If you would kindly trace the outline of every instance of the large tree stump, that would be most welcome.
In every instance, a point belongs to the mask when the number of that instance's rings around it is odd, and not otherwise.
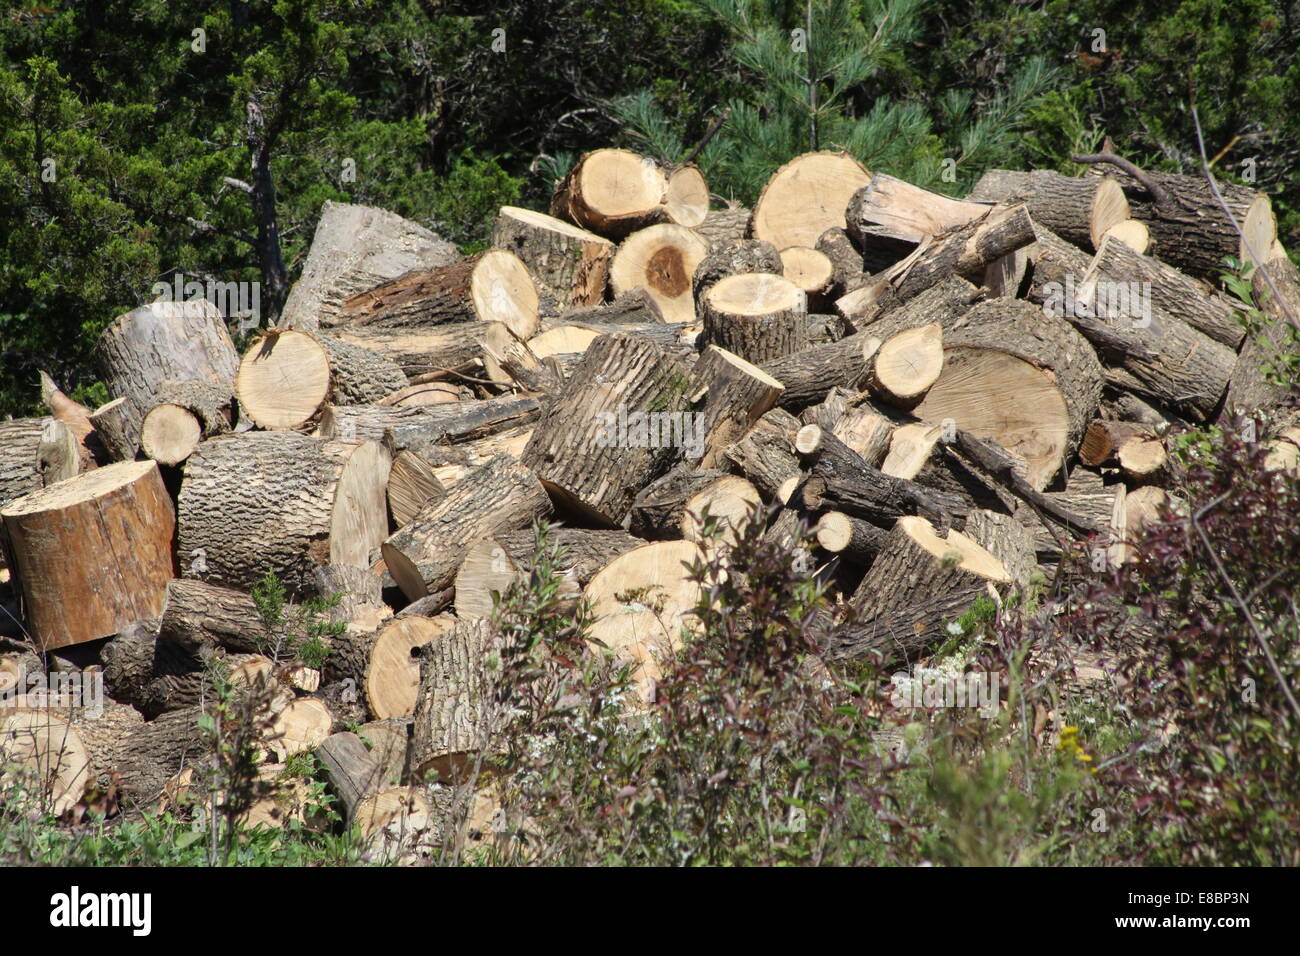
[[[709,253],[708,243],[691,229],[666,223],[648,227],[631,234],[618,247],[610,267],[610,288],[613,296],[622,296],[639,287],[643,288],[656,303],[665,321],[672,323],[685,323],[695,320],[695,308],[692,296],[692,280],[696,269]]]
[[[551,502],[533,472],[503,453],[454,484],[445,497],[428,503],[408,523],[382,543],[383,558],[395,581],[409,599],[414,600],[450,586],[462,558],[473,541],[500,531],[513,530],[549,512]]]
[[[545,411],[520,459],[534,470],[560,509],[573,511],[599,526],[616,527],[625,517],[637,492],[668,468],[679,451],[703,443],[702,424],[686,411],[691,383],[687,370],[653,343],[631,334],[604,335],[591,345],[557,397]]]
[[[186,576],[225,586],[249,589],[271,571],[291,593],[312,593],[314,569],[325,564],[368,565],[370,553],[387,535],[386,485],[390,463],[389,453],[378,443],[323,442],[296,434],[264,432],[222,436],[201,444],[187,462],[179,497],[179,557]]]
[[[1025,202],[1034,221],[1080,247],[1095,249],[1101,245],[1102,238],[1111,227],[1130,218],[1129,204],[1120,183],[1109,177],[1069,177],[1051,170],[1036,170],[1028,173],[1004,170],[988,170],[966,198],[972,200],[1002,203]]]
[[[562,220],[529,210],[505,205],[500,211],[493,228],[492,241],[494,246],[512,252],[525,264],[539,289],[554,296],[560,309],[598,305],[603,297],[614,246],[610,241]]]
[[[809,345],[806,295],[795,284],[781,276],[761,273],[747,273],[729,277],[717,283],[701,298],[704,324],[702,338],[705,343],[717,345],[752,363],[768,362],[805,350]]]
[[[855,159],[845,152],[823,151],[800,155],[778,169],[764,187],[754,207],[750,233],[752,238],[769,241],[778,250],[793,246],[814,247],[819,237],[830,227],[846,227],[846,209],[853,195],[870,182],[870,173]]]
[[[157,616],[164,603],[167,582],[173,577],[172,539],[176,515],[155,462],[127,462],[98,469],[10,502],[0,513],[22,587],[27,618],[43,648],[48,650],[111,635],[137,619]]]

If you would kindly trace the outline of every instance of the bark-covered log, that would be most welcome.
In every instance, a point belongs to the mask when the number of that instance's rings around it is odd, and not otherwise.
[[[429,503],[405,526],[383,542],[382,551],[388,570],[408,598],[414,600],[449,586],[468,547],[474,540],[524,525],[550,511],[550,501],[536,476],[508,455],[499,455],[454,485],[444,498]]]
[[[724,208],[710,210],[702,224],[695,229],[715,248],[727,243],[742,239],[746,236],[752,212],[748,208],[738,205],[729,205]]]
[[[913,243],[966,224],[985,215],[990,210],[987,204],[956,199],[929,191],[888,175],[876,173],[867,185],[855,193],[847,207],[848,232],[862,249],[881,239]]]
[[[681,449],[704,440],[696,420],[686,413],[691,384],[687,370],[649,341],[631,334],[605,335],[592,344],[534,430],[520,461],[535,471],[560,509],[571,511],[600,526],[616,527],[624,518],[636,493],[668,468]]]
[[[165,465],[176,465],[186,460],[200,441],[229,431],[234,421],[233,394],[229,386],[199,381],[184,382],[166,382],[161,385],[143,419],[140,434],[140,444],[145,455]]]
[[[195,706],[163,715],[142,725],[121,742],[115,756],[115,767],[129,806],[142,809],[154,806],[168,781],[183,768],[198,764],[210,754],[208,740],[200,725],[201,707]]]
[[[76,451],[76,441],[68,426],[51,418],[25,418],[0,422],[0,508],[18,498],[79,474],[80,458]]]
[[[1293,390],[1292,384],[1276,384],[1270,380],[1269,366],[1278,363],[1279,356],[1289,352],[1300,320],[1300,273],[1289,259],[1279,257],[1256,269],[1252,277],[1252,292],[1264,315],[1264,324],[1258,332],[1246,341],[1233,366],[1224,407],[1229,411],[1236,409],[1244,411],[1269,410],[1280,404]]]
[[[672,323],[692,322],[697,316],[692,293],[692,281],[696,269],[709,253],[708,243],[691,229],[671,224],[660,224],[634,232],[621,243],[614,255],[610,269],[610,291],[616,297],[621,297],[639,287],[644,289],[658,306],[665,321]]]
[[[159,635],[159,620],[143,620],[131,624],[105,643],[102,652],[104,686],[109,696],[120,702],[129,704],[151,719],[162,713],[196,705],[206,692],[211,698],[211,687],[204,662],[181,645]]]
[[[756,366],[718,346],[708,346],[690,373],[696,384],[696,394],[691,397],[694,404],[703,401],[702,411],[704,439],[699,464],[707,468],[717,467],[726,448],[745,434],[753,423],[775,406],[784,390],[784,386]]]
[[[656,300],[642,287],[637,287],[618,296],[611,302],[584,307],[577,307],[565,310],[557,316],[543,319],[542,328],[547,329],[565,325],[591,323],[603,326],[607,325],[628,323],[636,325],[661,324],[666,320]]]
[[[731,544],[748,523],[761,499],[754,486],[743,478],[712,469],[695,469],[685,466],[679,466],[646,487],[634,501],[629,517],[629,530],[637,536],[651,540],[684,538],[700,541],[705,512],[717,522],[724,541]]]
[[[844,229],[833,227],[828,229],[818,238],[814,248],[826,255],[832,265],[832,295],[837,298],[844,296],[861,286],[870,277],[865,273],[863,258]]]
[[[765,501],[785,503],[798,481],[800,470],[799,462],[793,451],[793,437],[799,426],[799,422],[783,410],[774,410],[765,414],[737,441],[725,449],[724,455],[735,471],[748,479],[759,492]]]
[[[249,589],[271,571],[291,593],[312,593],[314,569],[324,564],[368,565],[370,553],[387,535],[386,486],[391,456],[379,443],[324,442],[298,434],[255,432],[219,437],[202,443],[188,461],[178,500],[179,558],[186,576],[229,587]]]
[[[942,328],[937,322],[899,332],[884,340],[869,364],[865,382],[867,388],[880,400],[901,408],[915,407],[941,375],[944,359]]]
[[[134,459],[139,449],[139,438],[142,424],[140,410],[126,397],[118,397],[101,406],[90,415],[90,420],[107,457],[106,463]]]
[[[673,224],[692,229],[704,222],[708,212],[708,188],[697,168],[692,165],[664,168],[650,159],[627,150],[606,148],[585,154],[556,189],[550,208],[551,215],[577,224],[608,238],[619,239],[635,231],[659,223]]]
[[[353,421],[358,436],[363,438],[381,423],[383,442],[395,453],[407,449],[421,455],[432,464],[438,464],[439,453],[451,447],[489,439],[537,423],[541,414],[541,407],[537,399],[529,397],[504,396],[498,398],[419,408],[397,417],[391,417],[359,407],[333,409],[330,414],[331,428],[340,428],[348,421]]]
[[[504,727],[503,709],[496,696],[499,670],[493,670],[490,663],[497,640],[488,621],[480,619],[461,623],[427,648],[420,661],[420,681],[410,754],[411,774],[417,779],[436,779],[449,784],[464,781],[478,756],[488,757]]]
[[[487,322],[471,321],[429,326],[346,325],[332,329],[333,338],[369,349],[396,364],[414,383],[482,377],[483,341],[488,326]]]
[[[1092,262],[1088,254],[1073,244],[1066,241],[1040,224],[1034,223],[1035,241],[1024,249],[1032,267],[1031,276],[1025,298],[1039,305],[1062,295],[1064,288],[1080,286]]]
[[[1078,246],[1090,249],[1098,248],[1105,233],[1114,225],[1130,218],[1129,206],[1119,182],[1109,177],[1069,177],[1051,170],[1020,172],[1004,170],[988,170],[967,197],[972,200],[1002,203],[1025,202],[1034,221]]]
[[[985,216],[919,245],[914,253],[884,272],[899,299],[906,301],[954,274],[978,282],[990,263],[1033,242],[1035,238],[1033,222],[1024,204],[993,207]]]
[[[610,241],[562,220],[529,210],[511,206],[502,206],[494,225],[492,238],[493,246],[513,252],[526,266],[539,290],[552,293],[561,309],[599,304],[603,296],[614,246]]]
[[[376,719],[406,718],[414,714],[419,688],[419,664],[415,657],[417,650],[443,638],[456,624],[456,619],[448,615],[435,617],[414,616],[396,617],[380,628],[367,642],[368,653],[364,673],[364,687],[369,713]]]
[[[111,635],[139,618],[155,617],[162,610],[167,584],[174,572],[172,541],[176,514],[155,462],[120,462],[53,485],[10,502],[0,511],[9,550],[22,588],[27,619],[39,643],[47,650]]]
[[[781,274],[804,292],[809,310],[815,312],[825,312],[834,298],[832,294],[834,287],[834,266],[827,255],[813,248],[793,246],[780,251],[782,267]]]
[[[720,281],[731,276],[748,273],[762,273],[781,275],[783,271],[783,263],[778,251],[770,242],[744,239],[717,246],[697,265],[692,278],[693,292],[698,311],[702,311],[702,299],[705,293]]]
[[[700,341],[719,346],[752,363],[764,363],[805,350],[809,344],[806,295],[795,284],[779,275],[760,273],[746,273],[731,276],[716,283],[702,296],[703,332]]]
[[[269,639],[268,629],[251,595],[246,592],[222,587],[191,579],[175,579],[168,583],[166,602],[161,615],[159,637],[196,656],[203,650],[220,647],[239,652],[262,652]]]
[[[1002,564],[1012,582],[1019,588],[1025,589],[1037,568],[1035,541],[1032,531],[1010,514],[984,509],[975,509],[968,515],[964,534],[987,551]]]
[[[888,533],[870,522],[836,511],[829,511],[822,514],[813,530],[818,545],[828,553],[835,554],[856,564],[867,566],[872,562],[883,546]]]

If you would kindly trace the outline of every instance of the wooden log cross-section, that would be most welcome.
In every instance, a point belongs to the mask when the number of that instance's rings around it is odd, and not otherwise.
[[[821,151],[800,155],[778,169],[767,182],[754,207],[750,230],[751,238],[769,241],[778,251],[792,246],[815,247],[818,240],[828,228],[846,226],[846,209],[853,194],[870,182],[870,173],[855,159],[845,152]]]
[[[229,386],[200,381],[185,382],[166,382],[161,385],[144,417],[140,432],[140,445],[146,455],[164,465],[176,465],[186,460],[201,441],[229,431],[234,422],[233,395]]]
[[[681,226],[666,223],[648,227],[633,233],[622,242],[615,253],[610,268],[610,290],[616,298],[642,287],[658,307],[665,321],[672,323],[687,323],[695,320],[696,312],[692,295],[693,279],[696,269],[709,253],[708,243],[691,229]]]
[[[586,153],[558,186],[551,202],[551,215],[575,223],[609,239],[620,239],[638,230],[657,224],[670,224],[692,229],[705,221],[709,204],[708,187],[698,169],[690,164],[666,169],[648,158],[627,150],[607,148]]]
[[[138,619],[156,617],[162,608],[168,582],[173,576],[172,538],[176,523],[175,511],[154,461],[118,463],[83,474],[9,502],[0,512],[8,544],[22,588],[27,617],[43,650],[81,643],[114,634]]]
[[[804,291],[783,276],[761,273],[747,273],[731,276],[716,283],[702,297],[703,327],[702,342],[719,346],[754,364],[772,361],[804,350],[809,344],[807,301]]]

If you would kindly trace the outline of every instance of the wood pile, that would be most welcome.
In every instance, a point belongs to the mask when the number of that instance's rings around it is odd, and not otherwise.
[[[6,673],[51,666],[104,678],[107,723],[33,703],[5,713],[0,747],[20,763],[56,759],[51,793],[68,810],[92,787],[115,786],[124,805],[151,806],[197,784],[182,773],[205,757],[197,716],[211,703],[210,668],[222,660],[236,687],[270,689],[267,775],[299,751],[315,752],[348,817],[377,839],[432,825],[436,795],[422,787],[427,772],[461,783],[492,741],[493,600],[531,564],[534,521],[551,520],[566,551],[568,598],[590,602],[594,640],[633,663],[646,698],[693,623],[701,592],[686,572],[758,520],[775,541],[806,525],[808,557],[850,619],[824,651],[830,659],[876,654],[897,665],[931,653],[981,594],[1000,599],[1058,556],[1064,539],[1089,537],[1122,560],[1124,534],[1165,500],[1167,426],[1278,407],[1287,392],[1269,383],[1235,301],[1214,286],[1217,262],[1244,249],[1199,180],[1163,175],[1152,185],[1124,175],[989,171],[965,199],[946,197],[867,169],[843,152],[808,153],[777,169],[753,208],[709,209],[709,189],[695,166],[668,168],[623,149],[587,154],[558,187],[549,212],[502,207],[487,251],[462,259],[424,229],[380,210],[330,205],[281,327],[264,330],[239,356],[220,314],[209,306],[155,301],[116,319],[96,350],[113,401],[90,411],[45,382],[49,416],[0,423],[0,510],[5,562],[27,637],[0,655]],[[295,601],[340,595],[330,614],[342,626],[320,668],[307,667],[268,642],[269,627],[251,592],[271,572]],[[1278,247],[1268,198],[1233,188],[1229,199],[1261,259],[1251,281],[1277,321],[1300,312],[1300,276]],[[1296,428],[1272,439],[1279,467],[1295,467]],[[705,511],[721,521],[719,538],[703,535]]]

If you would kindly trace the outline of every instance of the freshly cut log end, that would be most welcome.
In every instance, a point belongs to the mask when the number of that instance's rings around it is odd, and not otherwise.
[[[552,201],[551,215],[568,220],[608,238],[617,239],[653,223],[658,219],[668,184],[663,170],[651,160],[628,150],[608,148],[594,151],[583,156],[560,185]]]
[[[1128,219],[1117,223],[1109,228],[1104,234],[1103,239],[1111,237],[1120,242],[1139,255],[1147,253],[1150,243],[1149,231],[1146,225],[1139,220],[1133,219]],[[1096,248],[1101,249],[1100,243]]]
[[[717,245],[698,265],[693,275],[693,294],[698,308],[705,294],[720,281],[731,276],[747,273],[768,273],[781,276],[784,267],[781,256],[775,247],[766,241],[744,239]]]
[[[883,401],[902,408],[915,407],[942,373],[944,359],[942,329],[938,324],[932,323],[919,328],[902,331],[885,340],[876,352],[867,377],[867,385],[874,394]]]
[[[402,616],[394,618],[379,630],[370,644],[370,654],[365,676],[365,694],[370,713],[377,720],[412,716],[418,700],[420,669],[415,651],[439,639],[456,625],[456,618],[449,616],[430,617],[416,616]]]
[[[495,607],[494,594],[503,595],[520,574],[519,568],[512,557],[495,538],[485,538],[475,542],[468,550],[455,576],[455,607],[458,618],[464,620],[492,617]]]
[[[830,511],[821,515],[814,529],[814,535],[819,546],[827,552],[839,555],[858,564],[869,564],[882,547],[888,533],[867,522],[836,511]]]
[[[309,697],[304,697],[292,701],[276,715],[268,742],[269,749],[281,762],[297,754],[315,750],[329,737],[334,720],[327,706],[319,700]]]
[[[1242,235],[1239,242],[1237,259],[1241,262],[1256,265],[1260,265],[1274,258],[1277,245],[1277,232],[1276,217],[1271,207],[1271,199],[1266,195],[1260,194],[1253,199],[1247,209],[1242,226]]]
[[[437,500],[446,495],[446,489],[426,459],[409,450],[403,450],[394,458],[387,485],[387,494],[390,512],[394,522],[399,528],[405,525],[430,501]]]
[[[95,470],[22,497],[0,509],[0,516],[22,588],[29,621],[43,648],[48,650],[115,634],[137,620],[157,617],[163,608],[168,581],[173,577],[172,539],[176,521],[175,512],[155,462],[123,462]]]
[[[391,460],[388,451],[377,442],[323,442],[302,435],[252,431],[246,434],[222,436],[202,443],[188,461],[179,496],[179,556],[185,575],[229,587],[249,589],[269,571],[277,574],[290,593],[312,593],[315,569],[328,563],[368,567],[371,553],[388,533],[386,487]]]
[[[796,434],[794,440],[794,447],[797,453],[805,456],[813,454],[823,446],[823,430],[819,425],[810,423],[801,427]]]
[[[694,163],[674,168],[668,175],[667,184],[663,200],[663,212],[669,222],[695,230],[704,223],[709,213],[710,194],[706,180]]]
[[[729,277],[719,282],[703,296],[704,342],[722,347],[753,363],[763,363],[802,351],[808,347],[807,304],[803,291],[785,277],[760,273],[749,273]]]
[[[870,173],[856,160],[844,152],[824,151],[803,154],[780,167],[768,181],[755,205],[751,225],[751,238],[766,240],[779,249],[795,246],[815,247],[818,239],[829,228],[846,226],[846,209],[855,192],[870,182]]]
[[[232,396],[229,387],[205,382],[163,383],[144,419],[140,433],[140,444],[146,455],[165,465],[176,465],[187,459],[202,439],[229,431],[234,417],[231,406]]]
[[[269,332],[249,349],[240,365],[236,383],[236,393],[242,411],[261,427],[268,430],[297,428],[312,420],[329,397],[331,389],[329,357],[324,347],[310,334],[289,330]]]
[[[829,294],[834,285],[834,266],[827,255],[813,248],[795,246],[781,250],[780,255],[783,275],[803,291],[814,308],[825,304]]]
[[[665,321],[672,323],[691,322],[696,317],[692,296],[692,283],[696,268],[709,253],[708,243],[695,232],[682,226],[666,223],[648,227],[632,234],[617,248],[610,270],[610,288],[614,296],[621,296],[638,287],[644,288],[659,307]]]
[[[1162,440],[1147,438],[1131,440],[1123,444],[1118,450],[1117,456],[1120,467],[1126,478],[1133,484],[1141,484],[1151,481],[1163,472],[1168,459],[1168,455]]]
[[[552,293],[560,309],[600,304],[606,285],[614,246],[609,240],[557,218],[515,206],[503,206],[494,226],[492,239],[494,246],[513,252],[528,269],[540,291]]]
[[[914,243],[968,223],[985,215],[990,208],[987,204],[956,199],[926,190],[891,176],[878,173],[871,177],[870,183],[855,193],[847,209],[848,231],[862,247],[867,247],[877,240],[890,240]]]

